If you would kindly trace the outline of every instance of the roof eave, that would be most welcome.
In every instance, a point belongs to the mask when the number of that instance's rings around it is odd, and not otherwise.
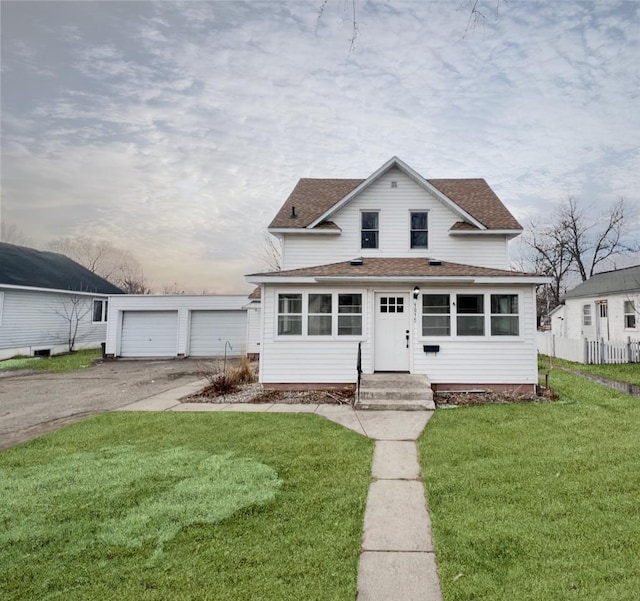
[[[343,232],[340,228],[330,229],[319,229],[297,228],[284,228],[281,227],[277,228],[268,228],[268,232],[275,235],[284,234],[302,234],[325,235],[339,235]]]
[[[120,295],[124,293],[88,292],[84,291],[66,290],[49,288],[29,286],[16,285],[0,283],[0,288],[23,290],[42,292],[57,293],[75,295],[89,296],[96,297],[96,296],[105,297]]]
[[[474,230],[459,230],[449,229],[447,234],[456,236],[461,235],[461,236],[472,235],[481,235],[485,236],[490,235],[502,235],[506,236],[511,239],[516,237],[522,234],[523,229],[496,229]]]

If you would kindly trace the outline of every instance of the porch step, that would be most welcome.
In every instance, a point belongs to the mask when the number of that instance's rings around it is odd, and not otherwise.
[[[434,410],[433,393],[428,378],[422,375],[389,373],[377,373],[375,374],[363,374],[361,378],[360,393],[359,398],[356,403],[356,409],[387,410]]]

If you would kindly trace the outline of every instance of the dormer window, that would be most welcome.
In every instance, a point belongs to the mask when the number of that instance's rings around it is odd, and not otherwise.
[[[361,249],[375,249],[379,248],[379,213],[376,211],[367,211],[361,213]]]
[[[412,211],[410,215],[410,231],[411,249],[428,249],[428,212],[414,212]]]

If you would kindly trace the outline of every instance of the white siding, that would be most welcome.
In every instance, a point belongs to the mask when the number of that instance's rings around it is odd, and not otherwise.
[[[640,294],[625,293],[570,299],[565,300],[565,314],[566,328],[564,334],[567,338],[586,338],[590,340],[596,340],[596,322],[598,318],[596,301],[607,300],[608,312],[609,339],[613,341],[623,341],[630,337],[636,340],[640,335]],[[628,329],[624,327],[624,303],[628,300],[635,300],[636,316],[636,329]],[[587,304],[591,307],[592,323],[591,327],[583,325],[582,316],[583,306]]]
[[[165,295],[161,296],[139,295],[118,295],[109,298],[109,314],[106,341],[106,355],[119,356],[121,353],[121,338],[124,312],[129,311],[147,312],[152,311],[176,311],[178,316],[177,335],[177,344],[174,355],[179,356],[186,356],[189,352],[191,313],[197,311],[230,311],[242,315],[237,318],[246,328],[246,316],[244,310],[248,302],[247,296],[243,295],[192,296],[188,295]],[[238,348],[243,348],[247,330],[243,330],[242,340],[238,344]]]
[[[433,383],[464,384],[537,384],[537,368],[535,326],[535,303],[534,286],[527,285],[503,287],[431,288],[432,292],[515,293],[520,295],[520,334],[517,338],[481,337],[477,339],[448,337],[423,338],[421,334],[421,300],[410,302],[411,322],[411,350],[410,369],[411,373],[426,374]],[[260,368],[262,383],[353,383],[356,379],[357,340],[333,338],[319,339],[304,337],[276,337],[276,301],[278,292],[319,292],[319,288],[265,285],[263,301],[264,316],[263,335],[263,349]],[[334,290],[363,293],[362,367],[365,373],[373,372],[373,341],[374,291],[412,292],[413,285],[404,288],[396,286],[377,286],[366,289],[345,286]],[[440,344],[440,353],[427,355],[422,350],[425,344]],[[421,292],[428,292],[423,284]]]
[[[211,357],[225,355],[225,345],[228,356],[238,356],[246,354],[247,313],[244,309],[239,311],[191,311],[190,331],[189,356]]]
[[[63,315],[71,309],[75,298],[80,302],[78,309],[80,318],[75,348],[99,348],[101,343],[105,341],[106,331],[106,324],[92,323],[91,307],[93,299],[108,298],[103,295],[89,296],[49,292],[13,289],[2,289],[4,298],[2,319],[0,321],[0,360],[19,355],[32,355],[35,350],[50,349],[52,354],[68,352],[69,322]]]
[[[262,313],[259,303],[252,303],[247,309],[247,353],[254,354],[259,354],[261,350],[261,317]]]
[[[449,230],[454,223],[461,220],[458,215],[400,171],[392,169],[331,218],[342,230],[341,235],[288,234],[284,235],[283,254],[283,269],[291,269],[348,260],[356,256],[391,257],[433,257],[447,261],[492,268],[509,269],[507,239],[503,236],[489,236],[449,235]],[[379,249],[361,249],[360,234],[360,215],[362,210],[379,210]],[[428,250],[410,249],[410,214],[411,210],[428,211]],[[391,181],[397,181],[397,188],[391,188]]]

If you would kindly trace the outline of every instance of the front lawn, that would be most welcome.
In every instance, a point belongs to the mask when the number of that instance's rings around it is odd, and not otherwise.
[[[551,366],[571,369],[594,375],[624,382],[631,384],[640,385],[640,363],[616,364],[588,365],[566,361],[561,359],[544,356],[541,355],[539,361],[539,367],[545,371]]]
[[[485,406],[437,411],[419,442],[420,453],[433,526],[435,544],[445,601],[550,601],[576,600],[621,601],[638,599],[640,579],[640,400],[555,369],[551,375],[551,384],[560,395],[560,402],[504,406]]]
[[[20,370],[25,369],[42,371],[61,372],[75,371],[87,368],[91,366],[93,362],[101,357],[101,349],[92,349],[90,350],[84,350],[67,354],[48,357],[21,357],[0,361],[0,370]]]
[[[317,416],[219,413],[109,413],[0,453],[0,587],[4,599],[248,600],[316,599],[336,600],[355,599],[357,568],[374,442]]]

